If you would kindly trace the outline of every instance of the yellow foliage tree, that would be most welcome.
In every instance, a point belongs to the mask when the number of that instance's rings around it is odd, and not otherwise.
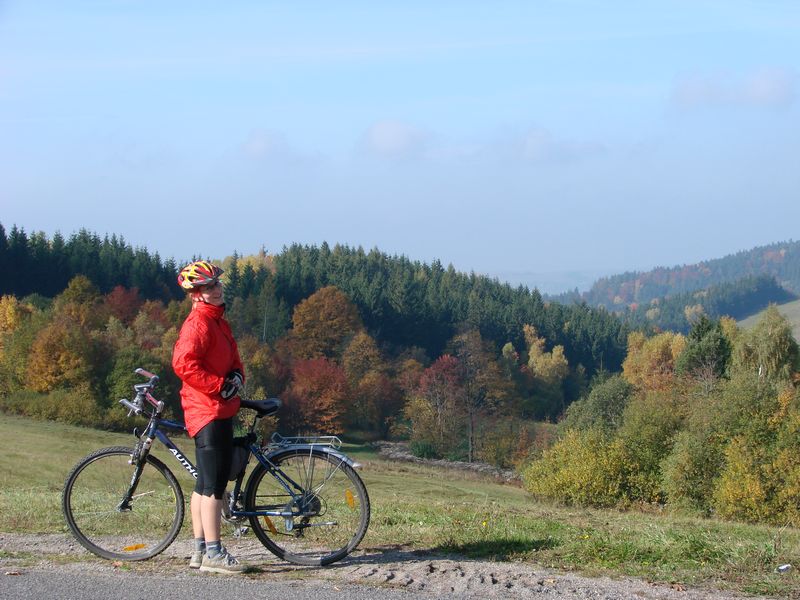
[[[59,387],[67,387],[88,381],[91,374],[90,354],[93,345],[92,341],[84,330],[63,318],[54,321],[40,331],[32,345],[27,366],[27,380],[29,389],[39,392],[48,392]]]
[[[86,276],[78,275],[71,279],[66,289],[55,299],[54,304],[55,313],[75,322],[79,326],[97,330],[105,324],[109,310],[98,290]]]
[[[14,295],[3,295],[0,299],[0,335],[7,333],[12,333],[19,325],[22,319],[26,314],[30,314],[31,310],[29,306],[22,304]]]
[[[347,346],[342,356],[342,364],[349,382],[351,386],[355,386],[359,380],[371,371],[380,372],[384,370],[384,366],[381,354],[375,341],[369,334],[362,330],[355,334]]]
[[[725,466],[717,482],[714,492],[714,506],[718,514],[724,518],[740,520],[751,522],[757,522],[768,516],[767,492],[759,467],[760,458],[755,454],[752,447],[741,437],[735,437],[725,451]]]
[[[623,363],[623,376],[627,382],[641,390],[664,390],[670,387],[675,379],[675,361],[685,347],[686,341],[683,335],[670,332],[666,332],[647,339],[640,331],[629,334],[627,355]]]

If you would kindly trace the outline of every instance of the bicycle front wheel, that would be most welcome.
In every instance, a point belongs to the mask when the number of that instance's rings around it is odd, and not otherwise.
[[[338,457],[319,450],[295,449],[286,451],[270,458],[276,468],[275,473],[259,464],[249,478],[245,496],[245,510],[249,512],[282,512],[283,516],[251,516],[250,521],[254,532],[260,541],[276,556],[295,564],[317,566],[330,564],[346,556],[358,545],[366,533],[370,516],[370,504],[365,486],[356,472]],[[291,495],[281,484],[281,480],[290,487]]]
[[[148,456],[143,466],[132,498],[127,504],[123,502],[133,482],[135,467],[129,463],[133,449],[123,447],[110,447],[93,452],[78,463],[67,477],[62,496],[62,509],[69,528],[80,543],[89,551],[106,559],[131,561],[148,559],[160,553],[172,543],[181,528],[184,516],[184,497],[176,478],[163,463],[154,457]]]

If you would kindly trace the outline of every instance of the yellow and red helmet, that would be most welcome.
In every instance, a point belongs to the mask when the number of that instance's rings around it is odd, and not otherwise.
[[[179,285],[186,290],[192,290],[210,284],[216,283],[224,271],[219,267],[207,261],[195,261],[183,268],[180,272],[177,279]]]

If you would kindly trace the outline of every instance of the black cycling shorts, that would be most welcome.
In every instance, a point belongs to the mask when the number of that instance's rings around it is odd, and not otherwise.
[[[195,491],[202,496],[212,496],[217,499],[221,499],[226,488],[230,471],[233,447],[233,418],[211,421],[199,431],[195,437],[197,476]]]

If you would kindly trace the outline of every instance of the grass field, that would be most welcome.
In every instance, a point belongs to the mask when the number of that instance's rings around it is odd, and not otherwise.
[[[792,326],[793,335],[796,340],[800,340],[800,300],[796,300],[788,303],[782,304],[777,306],[778,310],[789,320]],[[745,329],[753,327],[761,318],[763,311],[738,322],[739,326]]]
[[[397,547],[455,553],[474,558],[522,561],[588,574],[627,574],[657,581],[711,586],[746,592],[787,597],[800,591],[800,530],[730,523],[642,511],[623,512],[567,508],[534,502],[521,488],[495,483],[472,475],[409,464],[383,462],[368,448],[351,446],[345,450],[365,466],[361,471],[373,504],[372,522],[362,547]],[[0,415],[0,532],[66,532],[60,509],[60,492],[67,472],[82,456],[104,445],[130,445],[134,437]],[[193,481],[163,450],[160,454],[188,491]],[[787,562],[796,566],[790,574],[778,575],[773,572],[776,566]],[[181,535],[191,534],[187,522]],[[190,450],[190,440],[179,445]]]

